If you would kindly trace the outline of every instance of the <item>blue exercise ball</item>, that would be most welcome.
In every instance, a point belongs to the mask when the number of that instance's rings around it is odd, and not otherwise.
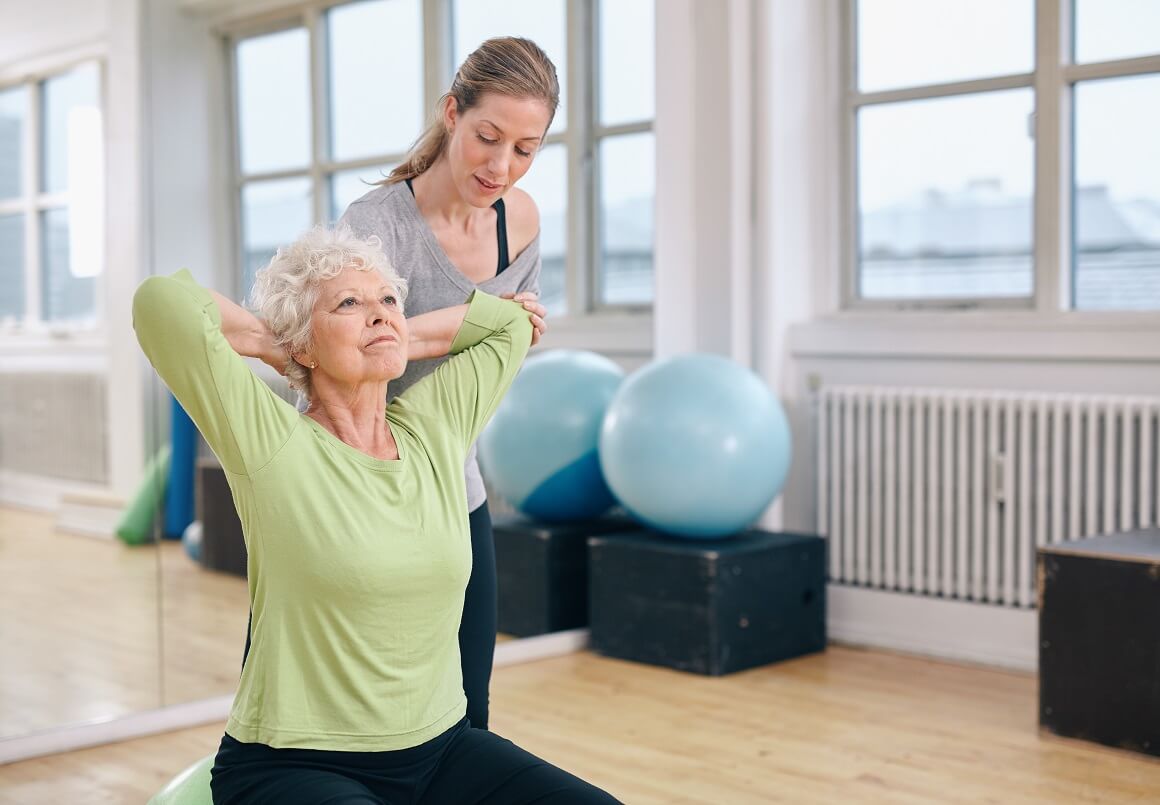
[[[762,380],[742,366],[716,355],[689,354],[653,362],[627,379],[610,403],[599,440],[599,456],[604,475],[620,503],[643,523],[668,534],[694,538],[716,538],[730,535],[751,526],[778,494],[785,482],[791,459],[791,434],[783,408]]]
[[[196,562],[200,562],[203,542],[203,529],[201,521],[195,520],[188,525],[184,530],[182,534],[182,541],[185,552],[189,558]]]
[[[597,449],[601,423],[610,400],[624,378],[624,373],[615,362],[592,352],[572,350],[553,350],[528,359],[479,441],[479,456],[490,486],[512,506],[530,517],[551,522],[572,521],[598,517],[616,502],[601,473]]]

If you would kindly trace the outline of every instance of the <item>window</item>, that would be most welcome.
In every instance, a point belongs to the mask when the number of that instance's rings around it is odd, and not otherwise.
[[[1012,306],[1093,310],[1160,309],[1160,167],[1154,137],[1160,117],[1160,4],[1128,0],[983,1],[855,0],[849,20],[854,27],[849,118],[851,125],[853,244],[847,300],[853,306]],[[1048,16],[1058,35],[1036,43],[1036,11]]]
[[[91,61],[59,74],[46,76],[0,89],[0,326],[9,329],[80,329],[93,328],[99,317],[98,280],[104,269],[103,129],[99,66]]]
[[[233,47],[240,248],[239,293],[248,294],[256,271],[270,260],[278,246],[288,243],[316,222],[333,221],[401,158],[422,127],[423,117],[422,87],[423,63],[420,0],[370,0],[311,11],[282,28],[236,40]],[[311,70],[313,53],[323,53],[321,77]]]
[[[320,4],[274,27],[232,40],[236,130],[236,185],[240,222],[240,292],[248,292],[255,271],[269,260],[275,250],[316,221],[332,221],[400,161],[431,118],[437,98],[448,88],[455,67],[485,39],[500,35],[526,36],[542,46],[557,67],[562,101],[542,149],[520,186],[534,197],[541,212],[542,299],[553,315],[645,306],[652,302],[653,116],[653,0],[628,0],[614,4],[596,0],[364,0],[342,4]],[[425,8],[448,27],[433,34],[437,20],[423,18]],[[574,53],[579,42],[595,43]],[[0,218],[0,240],[6,235]]]

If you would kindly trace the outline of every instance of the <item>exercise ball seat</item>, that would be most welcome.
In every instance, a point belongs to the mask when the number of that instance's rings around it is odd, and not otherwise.
[[[621,505],[648,526],[671,535],[694,538],[715,538],[728,536],[751,526],[783,488],[791,461],[791,436],[785,412],[765,383],[750,370],[722,357],[704,354],[688,354],[653,362],[629,377],[619,388],[607,410],[599,440],[599,457],[605,478]]]
[[[150,799],[148,805],[212,805],[212,798],[210,786],[211,772],[215,755],[209,755],[190,766],[175,777],[158,793]]]
[[[568,522],[598,517],[614,504],[614,498],[602,476],[597,449],[601,423],[610,400],[625,377],[618,364],[596,353],[577,350],[553,350],[528,359],[479,440],[479,455],[483,471],[492,489],[512,506],[532,518],[550,522]]]

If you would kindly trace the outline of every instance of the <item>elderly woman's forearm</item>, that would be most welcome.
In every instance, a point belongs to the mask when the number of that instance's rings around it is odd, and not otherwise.
[[[263,321],[252,313],[218,292],[210,290],[209,292],[217,305],[221,316],[221,329],[232,349],[240,355],[260,359],[279,370],[283,370],[287,359],[284,352],[276,343],[272,333]]]
[[[437,358],[448,355],[455,337],[461,327],[469,307],[465,304],[441,309],[411,317],[407,320],[410,334],[408,346],[408,360],[423,360]]]

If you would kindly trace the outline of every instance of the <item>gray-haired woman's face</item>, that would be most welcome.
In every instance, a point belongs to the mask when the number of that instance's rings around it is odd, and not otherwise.
[[[550,121],[548,105],[539,99],[520,99],[494,93],[482,95],[478,104],[460,115],[456,112],[454,99],[449,99],[445,112],[444,123],[451,132],[447,154],[453,178],[462,198],[474,207],[488,207],[518,182],[531,166]]]
[[[338,275],[322,283],[311,316],[312,350],[294,357],[304,365],[318,364],[313,370],[315,386],[321,373],[343,386],[391,380],[402,375],[407,365],[409,330],[395,287],[376,270],[362,270],[348,266]]]

